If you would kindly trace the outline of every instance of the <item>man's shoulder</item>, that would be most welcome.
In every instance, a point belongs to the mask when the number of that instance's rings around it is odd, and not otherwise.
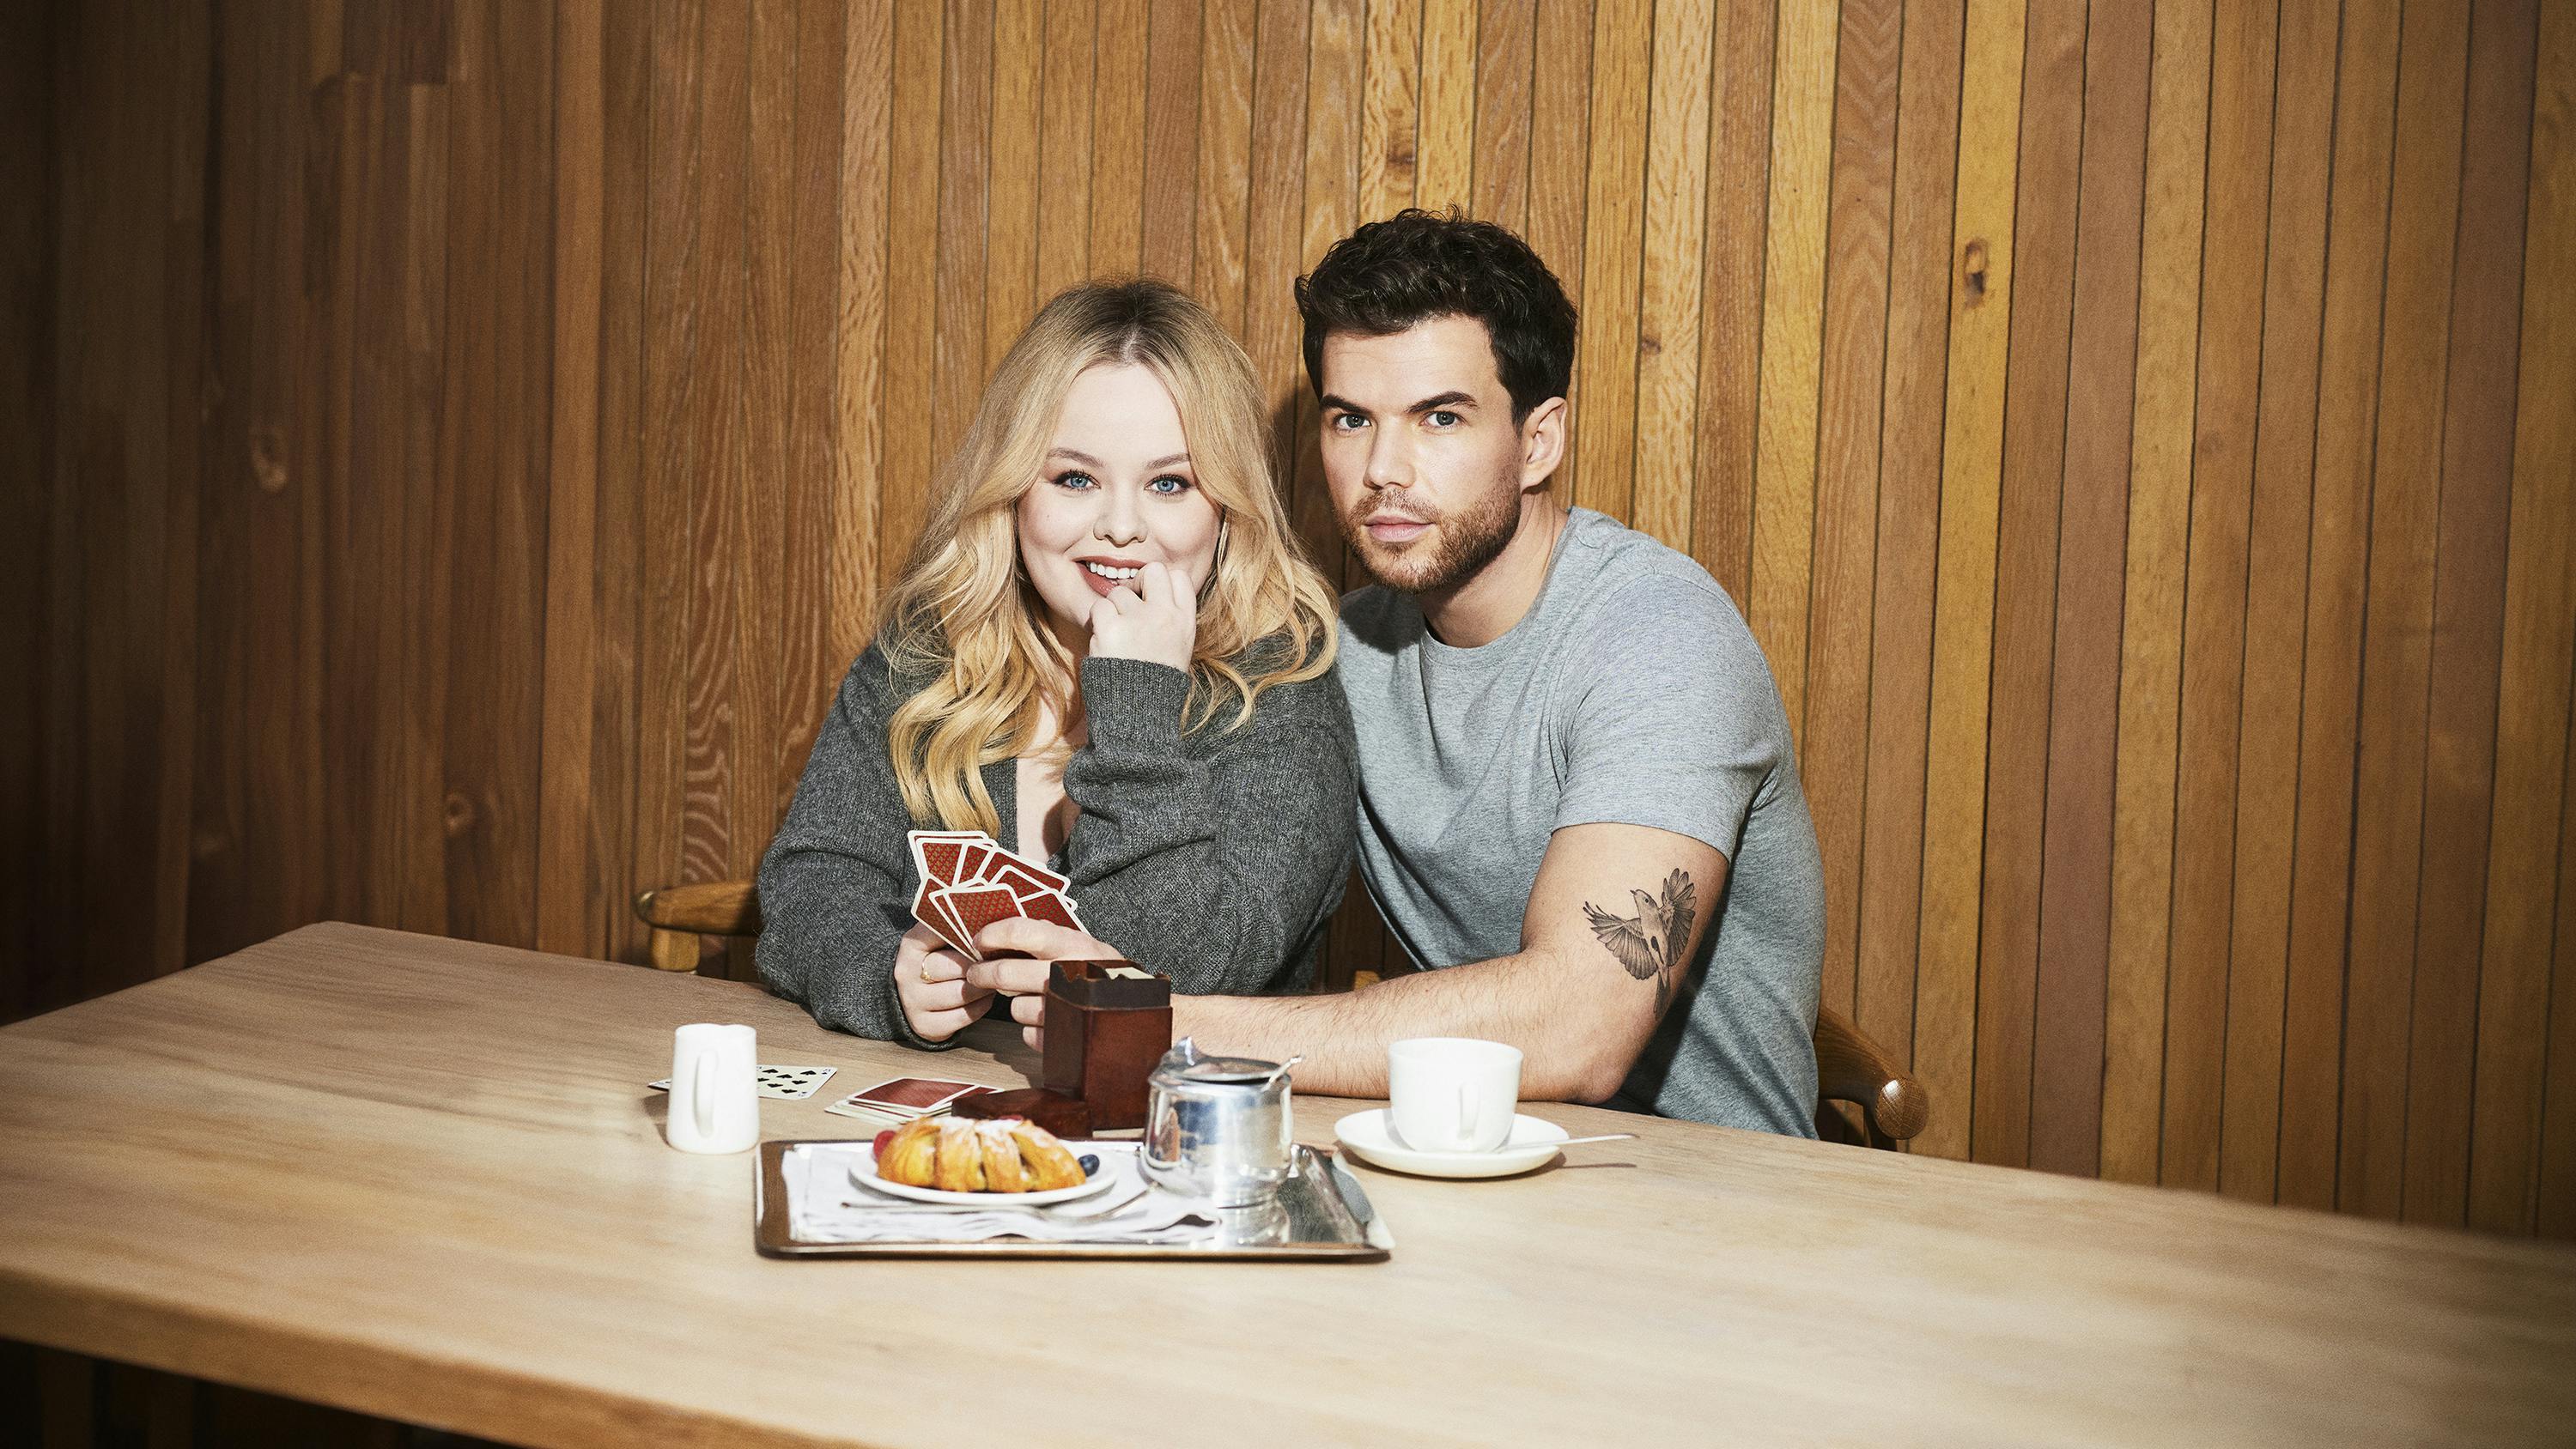
[[[1372,584],[1345,593],[1340,604],[1340,658],[1349,664],[1391,657],[1409,641],[1419,640],[1419,607],[1412,597],[1381,584]]]
[[[1733,633],[1745,629],[1741,612],[1723,586],[1696,559],[1607,516],[1579,508],[1571,510],[1571,531],[1559,566],[1568,587],[1559,627],[1587,636],[1604,627],[1632,629],[1643,623]]]

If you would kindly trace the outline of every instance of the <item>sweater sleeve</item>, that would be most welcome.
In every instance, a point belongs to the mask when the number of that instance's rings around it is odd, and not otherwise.
[[[1230,732],[1225,708],[1186,739],[1181,726],[1189,679],[1169,666],[1126,659],[1091,659],[1080,670],[1090,740],[1066,765],[1064,786],[1081,811],[1064,848],[1071,889],[1089,931],[1193,994],[1246,994],[1302,987],[1317,932],[1337,905],[1348,877],[1356,830],[1355,745],[1346,701],[1331,675],[1263,692],[1250,722]]]
[[[927,1042],[911,1031],[896,996],[891,974],[897,946],[910,921],[911,868],[906,840],[908,825],[888,757],[886,722],[894,703],[888,664],[873,647],[852,664],[819,731],[792,803],[761,864],[757,885],[764,925],[755,950],[758,973],[771,992],[802,1005],[826,1028],[927,1049],[944,1049],[955,1042]]]

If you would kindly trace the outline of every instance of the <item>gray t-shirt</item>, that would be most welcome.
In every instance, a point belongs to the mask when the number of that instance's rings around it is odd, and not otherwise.
[[[1386,921],[1417,965],[1435,969],[1517,953],[1526,904],[1553,831],[1568,824],[1611,822],[1660,828],[1705,841],[1730,861],[1726,891],[1680,991],[1611,1106],[1812,1137],[1817,1083],[1812,1041],[1825,933],[1821,863],[1782,705],[1764,657],[1732,600],[1697,562],[1596,512],[1575,508],[1532,609],[1500,639],[1466,650],[1433,638],[1413,597],[1377,586],[1346,596],[1338,673],[1353,711],[1360,769],[1358,861]]]

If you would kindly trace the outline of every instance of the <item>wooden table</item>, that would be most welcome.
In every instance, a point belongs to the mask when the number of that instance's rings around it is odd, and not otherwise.
[[[1025,1080],[1028,1053],[963,1050],[935,1058],[832,1034],[750,986],[341,925],[315,926],[187,972],[0,1031],[0,1335],[431,1425],[538,1444],[1798,1442],[2567,1443],[2576,1415],[2576,1251],[1561,1107],[1536,1109],[1578,1133],[1636,1127],[1642,1140],[1575,1150],[1573,1163],[1521,1179],[1458,1184],[1358,1170],[1398,1245],[1382,1265],[769,1261],[752,1250],[751,1155],[697,1158],[664,1146],[658,1093],[676,1023],[733,1018],[759,1027],[763,1060],[839,1065],[838,1090],[911,1069],[1008,1086]],[[823,1111],[817,1099],[762,1103],[769,1137],[849,1137],[865,1130]],[[1297,1135],[1322,1144],[1347,1103],[1301,1102]]]

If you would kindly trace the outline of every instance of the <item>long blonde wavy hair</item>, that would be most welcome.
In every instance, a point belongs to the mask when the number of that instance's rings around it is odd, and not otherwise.
[[[991,379],[957,452],[942,470],[933,508],[902,576],[886,596],[878,637],[897,673],[929,679],[894,711],[889,724],[890,761],[908,812],[920,824],[1003,833],[980,767],[1034,748],[1046,713],[1068,722],[1077,702],[1077,660],[1044,621],[1044,606],[1019,563],[1016,505],[1037,484],[1065,398],[1078,374],[1095,365],[1147,366],[1171,393],[1181,419],[1196,485],[1219,508],[1222,530],[1212,577],[1201,594],[1184,727],[1195,731],[1231,704],[1230,730],[1248,723],[1260,693],[1275,685],[1318,678],[1331,666],[1336,642],[1336,596],[1297,545],[1272,474],[1263,393],[1245,352],[1203,307],[1167,283],[1140,280],[1079,285],[1052,298],[1016,341]]]

